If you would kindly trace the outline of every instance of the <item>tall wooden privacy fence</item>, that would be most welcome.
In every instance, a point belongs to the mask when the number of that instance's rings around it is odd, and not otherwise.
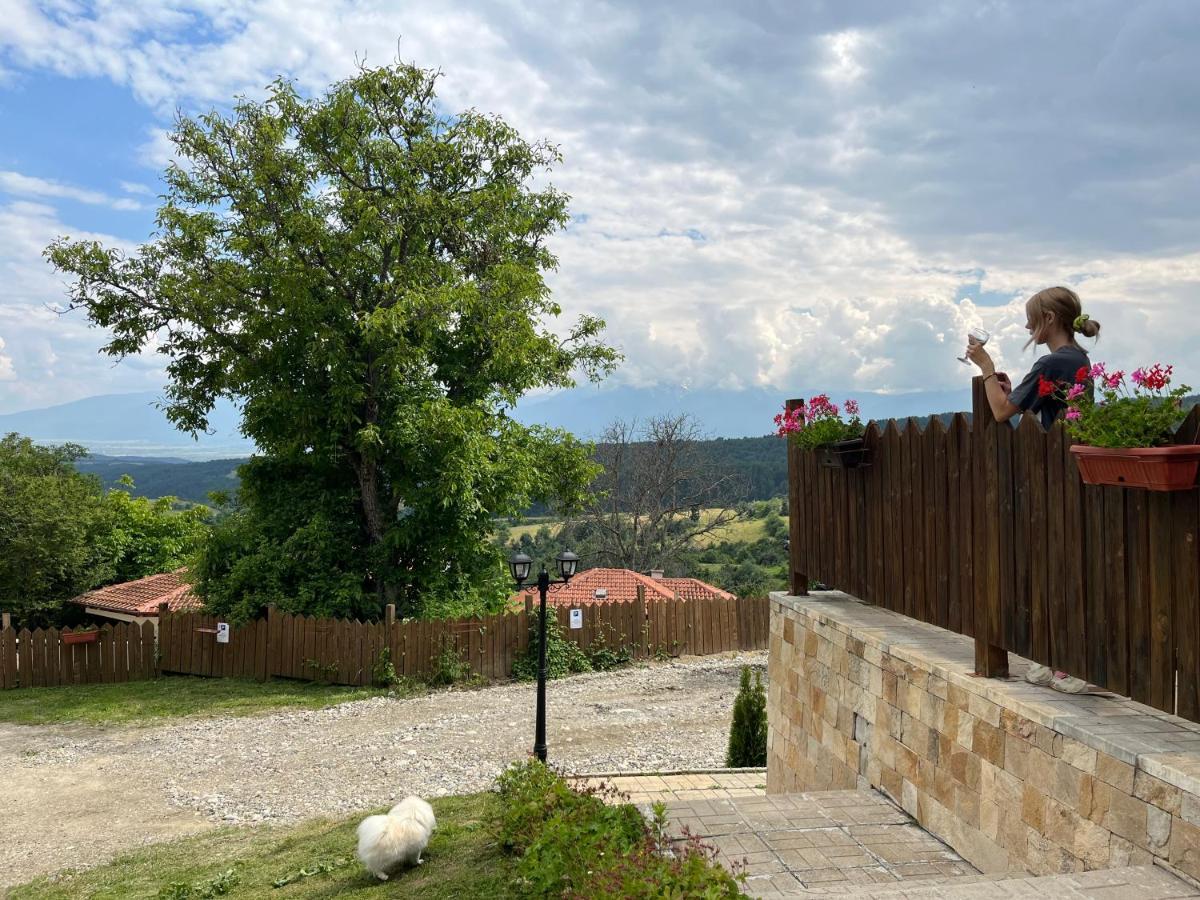
[[[216,642],[217,619],[201,613],[175,613],[162,617],[160,627],[161,671],[208,676],[284,677],[351,685],[371,684],[379,667],[389,662],[398,675],[417,678],[432,674],[448,653],[450,661],[463,661],[473,674],[488,680],[510,676],[513,664],[528,648],[530,625],[537,616],[536,609],[461,620],[384,621],[377,623],[312,618],[271,611],[267,617],[231,629],[228,643]],[[768,636],[768,604],[763,598],[740,600],[664,600],[595,604],[583,607],[583,629],[570,629],[568,608],[551,607],[563,635],[588,650],[601,643],[611,649],[626,648],[634,659],[766,648]]]
[[[73,631],[66,629],[15,629],[5,624],[0,629],[0,689],[81,684],[125,682],[153,677],[156,671],[154,628],[150,623],[105,625],[87,643],[71,643]]]
[[[860,469],[822,468],[813,453],[789,447],[792,591],[803,593],[811,577],[872,603],[975,638],[977,672],[986,675],[1007,674],[1007,650],[1198,722],[1200,716],[1200,490],[1167,493],[1082,485],[1062,424],[1046,431],[1028,415],[1016,429],[994,422],[980,379],[975,379],[972,421],[959,413],[947,427],[936,418],[922,431],[913,420],[870,426],[865,437],[872,463]],[[1195,408],[1179,434],[1192,435],[1200,426],[1200,409]]]

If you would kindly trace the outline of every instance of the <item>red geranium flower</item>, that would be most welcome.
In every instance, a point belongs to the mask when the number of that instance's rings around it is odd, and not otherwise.
[[[1087,381],[1090,375],[1090,368],[1087,366],[1081,366],[1077,372],[1074,379],[1076,383],[1081,383]]]
[[[1057,389],[1055,382],[1047,379],[1043,376],[1039,374],[1038,391],[1038,396],[1043,398],[1054,394]]]

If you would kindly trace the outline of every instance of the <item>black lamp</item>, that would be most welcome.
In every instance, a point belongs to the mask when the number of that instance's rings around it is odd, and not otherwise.
[[[536,581],[540,597],[539,636],[539,656],[534,754],[544,764],[547,757],[546,734],[546,688],[547,674],[546,651],[547,594],[550,583],[566,584],[577,571],[579,557],[567,549],[554,557],[561,578],[552,580],[543,565]],[[512,577],[520,589],[529,578],[533,561],[527,554],[517,553],[511,556],[508,563]]]

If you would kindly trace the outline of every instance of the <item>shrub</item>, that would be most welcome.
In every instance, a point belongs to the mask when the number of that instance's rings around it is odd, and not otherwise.
[[[1173,432],[1186,416],[1183,400],[1191,389],[1184,385],[1168,390],[1174,367],[1158,365],[1135,370],[1126,382],[1125,371],[1108,372],[1102,363],[1077,371],[1074,384],[1055,383],[1043,378],[1039,382],[1039,395],[1061,394],[1067,404],[1066,425],[1071,436],[1082,443],[1100,448],[1145,448],[1169,444]],[[1093,384],[1100,389],[1102,400],[1095,400],[1091,388]]]
[[[617,644],[609,645],[608,637],[602,631],[584,652],[589,664],[594,671],[607,671],[628,665],[632,662],[633,656],[629,647]]]
[[[841,408],[831,402],[827,394],[820,394],[792,411],[778,414],[774,419],[779,436],[789,436],[798,447],[809,449],[825,444],[861,437],[865,433],[865,428],[859,417],[859,408],[855,400],[847,399]],[[843,409],[848,418],[842,419]]]
[[[478,680],[472,669],[470,664],[455,647],[448,642],[443,642],[439,653],[433,660],[431,671],[425,680],[431,687],[450,686],[462,683],[472,684]]]
[[[753,686],[751,682],[751,669],[747,666],[742,668],[739,692],[735,700],[733,718],[726,760],[726,765],[731,768],[740,767],[761,767],[766,765],[767,731],[766,698],[761,679],[761,673],[755,671]]]
[[[520,896],[614,899],[628,898],[691,897],[739,897],[738,879],[715,864],[713,851],[692,839],[677,847],[671,846],[661,805],[657,807],[654,822],[649,826],[635,807],[627,803],[604,802],[621,799],[612,788],[575,790],[561,777],[539,762],[533,761],[511,767],[496,781],[500,799],[493,824],[500,843],[508,852],[521,855],[517,865]]]
[[[593,667],[587,656],[575,643],[568,641],[563,637],[555,616],[548,609],[547,614],[547,676],[552,679],[561,677],[568,674],[592,671]],[[533,680],[537,678],[539,649],[538,614],[535,610],[530,622],[530,638],[526,654],[513,661],[512,676],[519,680]]]

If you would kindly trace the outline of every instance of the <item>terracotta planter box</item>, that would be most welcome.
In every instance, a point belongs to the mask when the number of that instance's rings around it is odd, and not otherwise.
[[[61,634],[61,639],[63,644],[80,644],[96,642],[98,639],[99,632],[94,630],[93,631],[75,632],[65,632]]]
[[[820,445],[814,448],[820,464],[825,467],[850,469],[869,464],[869,455],[863,439],[857,438]]]
[[[1196,485],[1197,472],[1200,468],[1200,445],[1183,445],[1153,448],[1108,449],[1074,444],[1069,450],[1076,458],[1082,479],[1085,484],[1112,486],[1137,487],[1160,491],[1188,490]]]

